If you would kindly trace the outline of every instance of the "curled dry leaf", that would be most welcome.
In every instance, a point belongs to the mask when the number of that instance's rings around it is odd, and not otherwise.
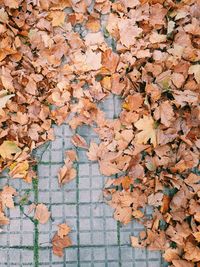
[[[47,206],[41,203],[42,204],[38,204],[35,209],[35,211],[34,218],[38,220],[40,222],[38,223],[45,224],[46,224],[50,217],[50,213],[51,214],[48,210]]]
[[[86,142],[84,138],[77,134],[76,134],[71,138],[71,142],[77,147],[86,148],[88,147]]]
[[[69,182],[75,178],[77,174],[76,170],[77,169],[73,168],[73,163],[76,159],[77,158],[76,154],[75,154],[70,150],[71,151],[66,151],[66,157],[64,166],[60,168],[59,172],[58,173],[58,180],[59,184],[64,184]]]

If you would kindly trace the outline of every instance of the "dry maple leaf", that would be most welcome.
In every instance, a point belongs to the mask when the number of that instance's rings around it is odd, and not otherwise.
[[[13,187],[7,186],[5,186],[2,191],[1,193],[0,191],[0,201],[2,204],[3,210],[6,206],[8,208],[14,208],[14,204],[13,197],[17,195],[16,191]]]
[[[172,260],[172,262],[174,266],[175,267],[194,267],[194,264],[185,260],[175,259],[176,260]]]
[[[126,224],[130,223],[130,222],[132,218],[132,208],[130,207],[122,207],[118,206],[115,211],[114,214],[114,219],[117,219],[115,220],[122,222],[120,223]]]
[[[200,83],[200,64],[196,64],[198,65],[191,65],[188,71],[188,74],[194,74],[195,79],[199,85]]]
[[[166,102],[161,103],[160,108],[160,113],[161,123],[165,125],[167,127],[169,127],[171,123],[171,122],[174,118],[174,114],[173,109],[169,102],[168,101],[164,101]]]
[[[62,238],[56,233],[53,238],[52,240],[53,252],[56,255],[60,257],[61,257],[65,254],[63,254],[63,249],[68,247],[72,245],[72,243],[70,237],[66,236],[65,236]]]
[[[151,116],[143,116],[143,118],[142,118],[135,123],[134,122],[135,127],[139,130],[141,130],[141,132],[137,133],[135,137],[135,142],[141,144],[147,144],[148,140],[150,140],[150,141],[154,146],[155,147],[157,143],[156,138],[156,134],[155,123]]]
[[[89,160],[94,161],[98,160],[98,144],[97,144],[93,142],[90,143],[89,151],[85,154],[87,154]]]
[[[51,214],[48,210],[47,206],[41,203],[42,204],[38,204],[35,209],[35,211],[34,218],[38,220],[39,222],[39,223],[43,224],[47,223],[48,219],[49,221],[50,215]]]
[[[116,174],[120,172],[120,171],[115,163],[112,163],[108,161],[102,160],[100,160],[99,163],[100,172],[104,175],[108,176]]]
[[[8,68],[2,67],[2,71],[1,80],[3,85],[5,89],[10,91],[13,92],[14,92],[13,79],[10,73],[10,70]]]
[[[73,152],[71,151],[66,151],[66,155],[65,164],[62,168],[61,167],[58,173],[58,180],[59,184],[64,184],[69,182],[75,178],[77,174],[76,169],[73,168],[73,160],[76,160],[76,154],[70,152]]]
[[[128,48],[136,43],[136,37],[137,37],[141,34],[143,30],[136,25],[134,25],[134,21],[130,19],[121,19],[118,23],[119,30],[120,34],[120,39],[121,43],[127,47]]]
[[[130,95],[125,99],[127,100],[123,103],[122,107],[126,109],[126,110],[133,111],[137,111],[141,106],[143,102],[143,98],[142,97],[139,93],[134,95]]]
[[[199,262],[200,260],[200,248],[197,246],[196,246],[190,242],[188,241],[187,241],[184,247],[185,255],[184,254],[185,259],[186,259],[193,262]]]
[[[0,156],[4,158],[4,159],[7,158],[11,158],[13,154],[15,154],[22,151],[21,150],[13,141],[4,141],[0,146]]]
[[[10,167],[10,170],[9,175],[13,178],[25,178],[28,172],[29,168],[29,164],[27,160],[25,160],[25,161],[17,163],[18,162],[13,163]]]
[[[59,11],[55,10],[51,12],[50,11],[49,17],[52,21],[51,22],[53,27],[60,26],[62,26],[63,25],[65,21],[66,13],[63,11]]]
[[[180,259],[179,258],[179,253],[180,253],[178,249],[168,248],[163,255],[163,258],[168,262],[172,262],[172,260]]]
[[[1,91],[0,92],[0,109],[4,108],[9,100],[10,99],[16,95],[12,94],[8,95],[7,92],[8,94],[7,90],[3,90]]]
[[[71,229],[68,225],[64,223],[65,224],[62,224],[58,225],[58,233],[57,233],[60,238],[62,238],[68,234],[71,230]]]

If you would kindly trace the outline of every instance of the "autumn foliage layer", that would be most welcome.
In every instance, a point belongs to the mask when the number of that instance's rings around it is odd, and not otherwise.
[[[120,0],[116,1],[102,0],[36,0],[32,1],[12,0],[0,0],[0,164],[0,172],[7,168],[11,178],[20,178],[29,183],[37,176],[32,168],[36,161],[30,156],[33,150],[54,137],[52,125],[66,123],[74,130],[83,125],[90,125],[100,138],[99,144],[92,141],[89,145],[82,136],[75,134],[72,138],[73,145],[87,150],[88,158],[92,161],[98,161],[101,174],[109,177],[104,190],[105,200],[114,208],[114,218],[125,225],[134,219],[142,223],[146,229],[137,237],[131,236],[132,247],[146,247],[150,249],[163,251],[165,260],[175,267],[200,267],[200,195],[199,156],[200,140],[199,136],[200,114],[199,104],[200,72],[200,0],[184,0],[178,1],[166,0]],[[79,160],[74,150],[66,151],[65,163],[58,173],[58,181],[60,185],[67,183],[76,177],[74,162]],[[118,95],[122,100],[122,107],[118,118],[109,120],[97,104],[111,94]],[[8,224],[9,220],[4,214],[5,209],[14,207],[13,197],[17,194],[14,188],[5,185],[0,194],[0,225]],[[61,224],[52,241],[54,253],[61,257],[63,249],[71,244],[68,234],[70,230],[66,224]],[[35,212],[34,218],[44,224],[51,216],[45,205],[32,203],[31,209]],[[152,217],[146,216],[144,210],[147,205],[155,208]]]

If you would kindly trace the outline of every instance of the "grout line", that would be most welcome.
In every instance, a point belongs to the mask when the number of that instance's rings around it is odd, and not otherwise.
[[[120,231],[120,223],[121,222],[117,221],[117,238],[119,249],[119,267],[123,266],[122,265],[121,258],[121,246]]]
[[[117,221],[117,238],[119,250],[119,267],[123,266],[122,265],[121,258],[121,241],[120,236],[121,238],[120,231],[120,223],[121,222]],[[113,113],[113,118],[114,120],[117,116],[116,105],[115,106],[116,102],[116,97],[117,96],[113,95],[113,110],[114,108]],[[117,175],[115,175],[115,178],[117,178]]]
[[[64,186],[61,186],[63,187],[59,190],[62,190],[62,208],[63,220],[66,220],[65,205],[65,193]],[[61,150],[62,154],[62,158],[64,164],[65,156],[65,129],[62,125],[62,152]],[[64,259],[63,267],[67,266],[66,265],[66,251],[64,248],[64,255],[63,259]],[[66,221],[63,222],[66,223]],[[52,177],[51,178],[52,180]]]
[[[48,165],[49,175],[50,176],[49,181],[49,201],[50,207],[52,206],[51,185],[51,179],[53,179],[51,174],[52,170],[52,163],[51,165],[52,157],[50,152],[48,156],[49,158],[49,162],[50,164]],[[49,225],[49,229],[48,234],[49,238],[49,242],[51,242],[52,225],[52,220],[50,218]],[[52,254],[52,249],[50,249],[49,254],[49,258],[50,262],[49,262],[51,265],[49,266],[52,266]],[[52,148],[52,144],[51,142],[50,149]]]
[[[77,218],[76,222],[77,226],[77,262],[78,260],[77,264],[77,267],[80,267],[80,237],[79,233],[80,229],[79,220],[79,163],[77,162],[75,167],[77,172],[76,181],[76,198],[77,202],[76,209]],[[76,146],[75,149],[78,157],[78,149]]]
[[[36,220],[34,220],[34,246],[33,250],[34,256],[34,267],[38,267],[39,265],[39,238],[38,221]],[[38,175],[32,182],[34,194],[34,202],[37,206],[38,200]],[[33,169],[37,172],[38,169],[37,166],[36,164]]]

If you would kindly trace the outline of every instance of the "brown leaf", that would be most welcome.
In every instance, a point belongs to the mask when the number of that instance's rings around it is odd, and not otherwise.
[[[118,54],[114,53],[111,49],[107,49],[102,55],[102,65],[112,73],[114,73],[115,72],[119,61],[119,57]]]
[[[199,262],[200,260],[200,248],[197,246],[196,246],[190,242],[188,241],[187,241],[184,248],[185,254],[184,256],[186,260],[194,262]]]
[[[173,260],[172,262],[174,266],[175,267],[184,267],[182,266],[187,267],[194,267],[194,263],[189,262],[185,260],[181,260],[177,259],[178,260]]]
[[[142,106],[143,100],[142,96],[138,93],[134,95],[129,95],[126,99],[125,103],[123,103],[122,107],[129,111],[136,111]]]
[[[52,240],[53,252],[56,256],[62,257],[64,255],[63,253],[63,249],[68,247],[72,245],[71,239],[67,236],[65,236],[62,238],[57,234],[55,234]]]
[[[118,23],[119,30],[120,34],[120,40],[122,44],[123,45],[124,45],[128,48],[136,43],[136,37],[137,37],[142,33],[142,29],[135,25],[134,26],[134,21],[133,21],[130,19],[121,19]]]
[[[175,260],[179,259],[179,253],[178,249],[175,249],[169,248],[167,249],[166,250],[164,254],[163,253],[163,258],[168,262],[173,262],[171,261]]]
[[[4,67],[2,67],[2,71],[1,80],[3,85],[6,90],[13,92],[15,91],[14,88],[13,83],[13,79],[10,73],[10,70],[8,68]]]
[[[160,109],[160,113],[161,123],[165,125],[167,127],[169,127],[174,118],[174,114],[173,109],[169,102],[170,101],[166,101],[162,103],[161,102]]]
[[[118,169],[116,164],[114,163],[109,162],[104,160],[105,161],[99,161],[99,164],[100,172],[104,175],[108,176],[116,174],[120,172],[120,170]]]

